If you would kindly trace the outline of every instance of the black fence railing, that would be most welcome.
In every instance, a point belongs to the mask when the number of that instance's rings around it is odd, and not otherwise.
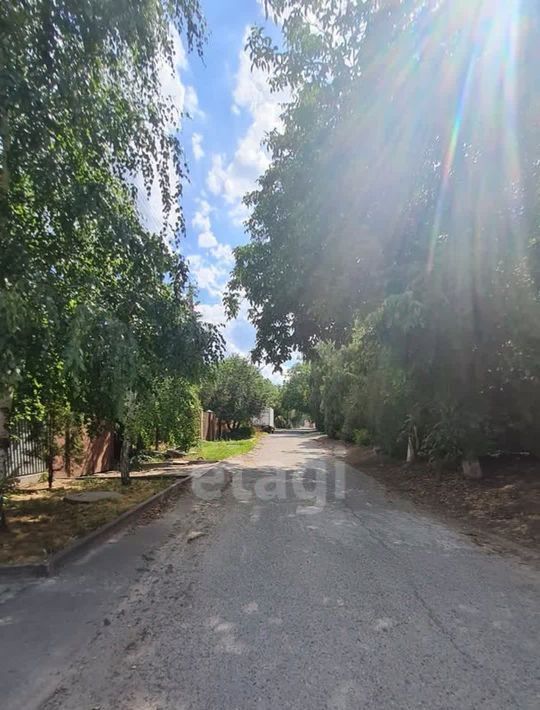
[[[41,442],[45,441],[45,424],[40,422],[18,421],[10,424],[10,445],[8,449],[7,466],[7,476],[12,477],[17,477],[42,473],[46,471],[47,467],[42,451]]]

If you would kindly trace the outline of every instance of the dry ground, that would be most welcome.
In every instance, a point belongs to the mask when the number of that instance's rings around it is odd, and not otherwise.
[[[444,470],[422,462],[408,465],[376,453],[369,447],[346,446],[343,457],[351,465],[374,478],[391,490],[410,498],[417,504],[441,516],[467,525],[473,531],[495,534],[512,542],[538,551],[540,547],[540,461],[530,458],[508,457],[483,461],[484,478],[478,481],[465,478],[460,470]],[[329,446],[336,446],[327,440]]]
[[[50,553],[60,550],[75,539],[84,535],[117,517],[122,513],[170,485],[172,479],[163,477],[150,480],[132,480],[131,485],[124,487],[119,480],[87,478],[57,480],[50,491],[43,485],[39,484],[34,487],[15,490],[8,495],[5,504],[9,531],[0,533],[0,564],[23,564],[41,561]],[[119,492],[122,496],[121,500],[102,501],[88,504],[73,504],[63,500],[65,494],[84,490],[102,490]]]

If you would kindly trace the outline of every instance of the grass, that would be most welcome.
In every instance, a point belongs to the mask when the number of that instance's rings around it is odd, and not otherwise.
[[[257,436],[247,439],[224,441],[220,440],[214,441],[201,441],[196,450],[197,456],[205,460],[214,461],[225,459],[250,452],[258,442],[258,437]]]
[[[9,531],[0,533],[0,564],[21,564],[41,561],[50,553],[62,549],[75,539],[84,535],[117,517],[122,513],[172,484],[171,478],[157,478],[150,480],[132,480],[131,486],[123,487],[118,479],[75,479],[63,482],[50,491],[46,489],[20,489],[9,493],[6,499],[6,509]],[[75,504],[63,501],[65,494],[86,490],[102,490],[119,492],[122,496],[120,500],[103,501],[87,504]]]

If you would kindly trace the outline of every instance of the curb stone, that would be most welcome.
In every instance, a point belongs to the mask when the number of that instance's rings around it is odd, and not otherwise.
[[[192,480],[193,476],[189,475],[176,481],[171,485],[123,513],[113,520],[94,530],[81,538],[75,540],[66,547],[48,556],[46,560],[39,563],[15,565],[0,565],[0,581],[9,581],[17,579],[46,577],[54,575],[60,568],[114,532],[124,528],[136,520],[144,513],[155,505],[164,501],[179,489]]]

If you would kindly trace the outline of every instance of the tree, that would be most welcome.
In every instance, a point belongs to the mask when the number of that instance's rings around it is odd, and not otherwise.
[[[259,415],[264,407],[268,405],[274,393],[270,383],[263,376],[256,367],[243,357],[234,355],[227,358],[215,367],[211,380],[203,387],[202,396],[204,408],[212,410],[220,419],[226,422],[230,431],[238,430],[242,424],[248,425],[253,418]]]
[[[192,385],[199,382],[209,366],[221,358],[223,342],[216,328],[202,323],[189,298],[159,278],[148,282],[132,296],[131,305],[137,308],[137,318],[130,322],[121,321],[112,311],[93,309],[92,314],[82,314],[80,325],[76,330],[76,338],[69,346],[81,360],[72,366],[76,407],[98,426],[100,422],[118,422],[121,428],[123,444],[122,469],[124,480],[128,481],[129,448],[141,434],[148,431],[150,412],[154,413],[156,418],[153,426],[162,429],[163,438],[174,435],[180,444],[182,436],[177,428],[182,421],[186,424],[185,441],[192,439],[193,424],[188,414],[194,407]]]
[[[534,116],[540,105],[540,80],[534,68],[540,59],[540,10],[535,2],[501,3],[489,8],[479,1],[417,0],[352,3],[320,3],[315,0],[269,0],[266,7],[282,26],[283,46],[278,47],[255,27],[248,43],[254,65],[267,70],[274,88],[289,87],[293,97],[283,114],[283,128],[267,137],[272,159],[256,190],[248,196],[250,244],[236,249],[236,262],[226,303],[233,314],[240,294],[246,294],[258,335],[254,356],[278,366],[297,349],[314,362],[313,372],[322,378],[314,395],[330,430],[350,437],[358,410],[386,449],[399,450],[408,430],[420,431],[425,455],[472,458],[497,446],[534,448],[534,420],[540,410],[540,306],[538,272],[539,157],[540,127]],[[318,349],[320,342],[331,342],[342,353],[326,367]],[[494,113],[494,106],[504,107],[504,116]]]
[[[292,366],[287,373],[281,392],[280,406],[282,414],[287,419],[291,420],[293,424],[298,424],[304,416],[309,415],[311,410],[310,395],[311,368],[309,363],[302,362]]]
[[[166,373],[191,378],[220,353],[221,341],[214,328],[204,326],[193,312],[192,297],[187,287],[187,267],[177,250],[171,250],[161,234],[152,234],[141,225],[133,179],[142,175],[145,191],[157,182],[168,221],[174,223],[176,247],[184,226],[179,200],[186,167],[177,134],[178,110],[161,90],[162,65],[173,68],[175,42],[182,34],[189,48],[201,53],[206,29],[197,0],[149,0],[139,3],[61,0],[39,0],[29,3],[18,0],[3,4],[0,13],[0,229],[2,236],[0,270],[0,479],[4,478],[12,408],[40,417],[64,407],[94,423],[117,422],[128,432],[136,403],[142,401],[155,378],[159,358],[163,353]]]
[[[178,377],[169,376],[156,381],[145,401],[142,409],[141,426],[141,434],[145,446],[149,448],[153,446],[157,449],[160,442],[165,442],[171,446],[187,451],[195,444],[200,435],[200,419],[201,409],[198,388],[188,381]]]

